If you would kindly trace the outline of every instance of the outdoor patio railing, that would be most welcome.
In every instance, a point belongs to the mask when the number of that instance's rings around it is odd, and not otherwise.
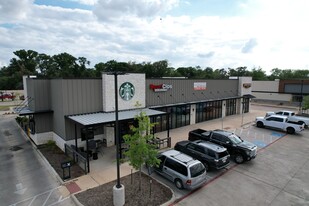
[[[166,137],[168,138],[159,139],[161,138],[155,138],[151,141],[149,143],[156,145],[156,146],[158,149],[169,148],[171,147],[171,137]]]
[[[87,158],[85,157],[74,148],[73,148],[70,146],[66,144],[65,145],[65,154],[73,159],[74,162],[77,163],[84,171],[86,175],[88,170],[87,167],[90,167],[87,164]]]

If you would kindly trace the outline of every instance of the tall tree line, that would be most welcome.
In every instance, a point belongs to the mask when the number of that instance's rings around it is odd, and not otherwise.
[[[132,62],[119,62],[112,60],[95,64],[93,68],[89,68],[90,62],[84,57],[75,57],[67,53],[62,53],[51,56],[43,53],[39,53],[32,50],[20,50],[13,52],[16,57],[12,58],[8,66],[5,66],[0,69],[0,90],[22,89],[22,75],[34,75],[45,78],[77,78],[100,77],[102,72],[106,72],[119,71],[135,73],[145,73],[147,78],[174,77],[186,77],[192,79],[227,79],[231,76],[252,76],[253,80],[295,79],[305,79],[309,78],[309,70],[296,70],[286,69],[284,70],[276,68],[272,69],[270,75],[266,75],[266,72],[261,68],[248,69],[247,67],[229,68],[224,68],[214,69],[210,67],[202,68],[200,66],[180,67],[176,68],[170,67],[167,60],[163,60],[155,62],[144,62],[140,63]]]

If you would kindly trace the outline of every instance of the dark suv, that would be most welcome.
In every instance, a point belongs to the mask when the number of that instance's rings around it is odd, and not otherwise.
[[[255,158],[257,154],[257,146],[252,143],[249,142],[241,139],[240,137],[233,133],[228,131],[220,130],[207,131],[202,129],[195,129],[197,130],[190,131],[189,134],[189,139],[190,141],[199,140],[203,140],[211,142],[222,146],[226,148],[231,156],[234,156],[235,162],[238,163],[243,163],[244,161],[248,161]]]
[[[226,148],[223,147],[210,142],[199,140],[191,142],[192,141],[183,141],[176,143],[174,149],[182,152],[202,162],[207,170],[210,168],[221,169],[229,165],[230,161],[230,156]]]

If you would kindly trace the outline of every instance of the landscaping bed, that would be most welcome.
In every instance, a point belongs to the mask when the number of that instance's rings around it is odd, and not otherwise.
[[[61,178],[63,178],[63,169],[61,168],[61,164],[62,162],[71,161],[71,166],[70,170],[71,174],[71,178],[69,179],[73,179],[81,176],[85,174],[84,170],[77,164],[74,163],[71,158],[70,158],[58,147],[52,142],[49,143],[44,145],[38,146],[38,148],[40,151],[42,153],[49,163],[51,165]]]
[[[143,173],[142,174],[142,180],[141,189],[139,192],[139,176],[138,172],[121,178],[120,182],[125,188],[125,206],[157,206],[167,202],[172,198],[173,194],[170,189]],[[96,206],[100,205],[113,206],[113,188],[116,184],[116,180],[85,191],[75,195],[78,200],[85,206]],[[150,179],[152,182],[150,185]]]

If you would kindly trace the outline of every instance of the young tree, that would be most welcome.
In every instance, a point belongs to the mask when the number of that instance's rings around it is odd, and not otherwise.
[[[302,109],[306,110],[309,109],[309,95],[305,96],[303,98],[303,105]]]
[[[152,128],[155,124],[150,122],[150,117],[146,116],[145,112],[140,112],[135,118],[138,123],[138,127],[132,126],[130,128],[132,134],[127,134],[123,137],[126,143],[130,148],[126,151],[124,153],[129,160],[129,164],[135,169],[139,171],[139,190],[141,190],[141,173],[142,165],[145,164],[149,166],[154,166],[159,165],[160,161],[157,157],[158,150],[157,150],[155,145],[148,143],[155,137],[150,132]]]

